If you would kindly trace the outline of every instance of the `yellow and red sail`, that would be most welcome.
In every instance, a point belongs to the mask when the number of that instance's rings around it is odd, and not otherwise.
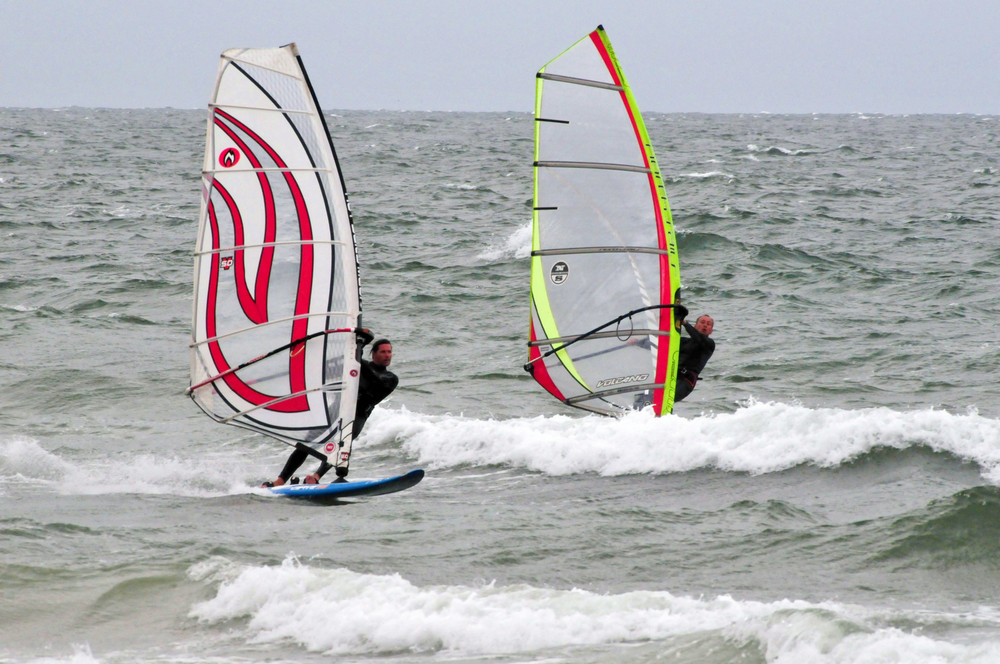
[[[543,67],[536,76],[533,232],[531,268],[531,318],[529,330],[529,369],[536,380],[555,397],[574,407],[614,415],[650,403],[658,416],[672,411],[679,339],[673,308],[680,286],[677,245],[663,182],[641,114],[603,28],[599,27]]]

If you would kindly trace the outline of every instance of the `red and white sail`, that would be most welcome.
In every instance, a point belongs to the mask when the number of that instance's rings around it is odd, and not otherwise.
[[[203,195],[194,269],[194,305],[191,350],[191,397],[212,418],[269,435],[290,444],[306,443],[337,465],[347,465],[360,368],[354,330],[359,326],[361,313],[353,225],[338,162],[317,102],[294,43],[280,48],[229,50],[223,53],[209,112],[203,173]]]

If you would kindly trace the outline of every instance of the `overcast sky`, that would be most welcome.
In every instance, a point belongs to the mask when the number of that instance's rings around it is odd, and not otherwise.
[[[642,109],[663,112],[768,112],[965,113],[1000,114],[1000,0],[270,0],[0,0],[0,107],[150,107],[205,108],[221,52],[229,47],[298,45],[322,106],[327,109],[532,111],[535,70],[602,22]]]

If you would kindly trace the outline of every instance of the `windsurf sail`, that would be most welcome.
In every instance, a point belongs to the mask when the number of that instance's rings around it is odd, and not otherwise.
[[[599,27],[544,66],[536,75],[533,233],[531,260],[529,360],[525,367],[548,392],[570,406],[613,416],[650,403],[658,416],[672,411],[677,369],[680,321],[686,312],[679,308],[680,282],[676,240],[666,193],[651,143],[638,108],[603,27]]]
[[[324,120],[295,44],[279,48],[233,49],[223,52],[209,111],[203,171],[203,194],[194,264],[194,298],[189,395],[202,410],[217,421],[250,429],[303,449],[343,470],[349,463],[360,367],[360,349],[356,334],[362,320],[353,224],[338,161]]]

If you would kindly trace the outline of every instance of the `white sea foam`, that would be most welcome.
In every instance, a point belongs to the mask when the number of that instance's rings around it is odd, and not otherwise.
[[[260,471],[259,464],[243,456],[218,452],[211,460],[202,455],[187,458],[149,453],[116,455],[103,453],[97,456],[76,452],[73,459],[64,452],[46,450],[42,443],[29,437],[17,436],[0,440],[0,489],[18,484],[39,482],[50,484],[56,492],[72,495],[135,494],[163,494],[208,497],[246,493],[259,485],[254,479]],[[206,469],[226,469],[206,473]]]
[[[530,222],[518,228],[502,242],[497,245],[493,245],[483,250],[477,257],[483,260],[492,261],[509,258],[521,259],[530,256],[532,233],[532,226]]]
[[[14,436],[9,438],[0,440],[0,477],[10,480],[57,480],[72,470],[73,466],[56,455],[44,449],[35,439],[24,436]]]
[[[372,420],[366,433],[373,440],[402,441],[404,450],[432,469],[464,465],[508,465],[559,475],[594,472],[603,475],[676,472],[705,468],[754,473],[775,472],[805,464],[832,468],[878,448],[904,449],[921,446],[979,464],[989,482],[1000,485],[1000,422],[974,413],[956,414],[938,410],[898,411],[886,408],[851,410],[806,407],[794,404],[748,402],[735,412],[691,417],[668,416],[655,419],[648,410],[617,419],[596,416],[572,417],[563,415],[491,420],[457,416],[429,416],[402,410],[382,410],[382,416]]]
[[[764,474],[804,465],[834,468],[878,448],[904,449],[922,446],[978,465],[986,482],[1000,486],[1000,422],[974,413],[956,414],[933,409],[905,412],[884,408],[853,410],[806,407],[794,404],[749,402],[732,413],[654,418],[648,410],[617,419],[594,416],[560,415],[488,420],[460,415],[428,415],[401,408],[376,408],[358,448],[375,454],[380,448],[391,448],[394,459],[402,453],[428,469],[486,466],[521,468],[553,475],[595,473],[606,476],[682,472],[705,469]],[[0,488],[26,482],[48,482],[61,493],[87,495],[113,493],[164,494],[210,497],[253,492],[261,479],[277,472],[285,451],[261,438],[256,453],[235,455],[227,449],[202,450],[186,457],[156,452],[89,455],[78,451],[71,457],[27,436],[0,439]]]
[[[268,644],[290,641],[310,651],[331,655],[447,652],[454,655],[481,656],[532,652],[555,648],[617,644],[661,643],[666,649],[677,639],[698,637],[763,651],[767,662],[803,664],[877,662],[993,662],[1000,653],[1000,643],[986,642],[971,646],[919,635],[924,626],[948,624],[997,628],[997,616],[937,615],[896,613],[831,602],[813,603],[797,600],[766,602],[738,600],[726,595],[710,598],[690,598],[659,589],[603,594],[577,589],[555,589],[524,585],[501,586],[496,584],[420,586],[397,575],[365,574],[310,565],[291,556],[278,566],[240,566],[219,558],[189,569],[192,580],[219,585],[214,597],[191,607],[190,616],[208,624],[242,625],[250,642]],[[887,626],[896,622],[908,624],[908,630]]]
[[[735,176],[729,173],[722,171],[710,171],[706,172],[694,172],[680,175],[679,177],[691,178],[692,179],[700,179],[719,178],[732,180]]]
[[[39,307],[35,306],[20,304],[13,304],[9,305],[5,304],[0,304],[0,307],[20,312],[26,312],[37,311]]]
[[[752,153],[761,152],[759,153],[776,154],[780,154],[788,156],[797,156],[805,154],[809,154],[813,151],[806,149],[792,149],[779,146],[771,146],[763,148],[755,144],[747,144],[747,150]]]
[[[26,664],[100,664],[101,660],[94,656],[89,645],[85,644],[73,645],[73,653],[63,657],[44,657],[28,660]]]

